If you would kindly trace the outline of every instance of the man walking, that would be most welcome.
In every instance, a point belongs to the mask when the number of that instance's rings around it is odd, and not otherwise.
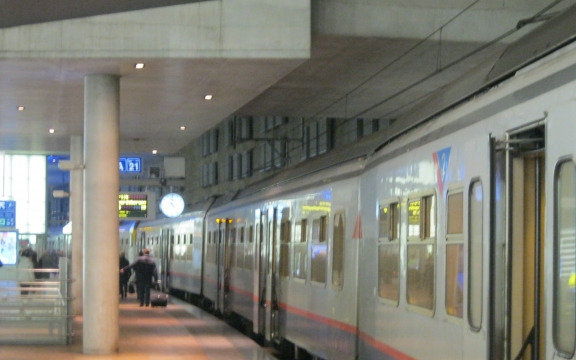
[[[158,274],[155,261],[150,255],[150,250],[146,247],[143,251],[143,255],[139,257],[131,264],[120,269],[120,274],[129,269],[134,268],[136,275],[136,280],[139,298],[140,300],[140,306],[149,306],[150,302],[150,291],[152,284],[158,280]]]

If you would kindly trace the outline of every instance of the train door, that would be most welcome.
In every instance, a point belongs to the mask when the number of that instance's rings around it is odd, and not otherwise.
[[[170,260],[173,259],[173,248],[174,236],[171,230],[167,229],[162,229],[159,239],[157,238],[153,240],[155,245],[158,252],[159,265],[158,270],[159,277],[161,281],[161,290],[164,291],[170,288]]]
[[[546,238],[550,240],[551,245],[547,244],[547,259],[551,259],[547,264],[546,269],[548,278],[554,279],[548,283],[546,294],[547,313],[547,334],[546,359],[574,358],[576,350],[576,206],[576,148],[573,135],[576,131],[576,124],[574,120],[576,112],[576,100],[554,109],[550,109],[547,120],[547,164],[546,172],[548,181],[547,186],[547,212],[548,220],[546,230]]]
[[[223,219],[218,222],[218,227],[216,244],[217,254],[216,254],[218,274],[217,275],[217,297],[216,310],[224,314],[229,314],[229,302],[230,280],[230,265],[229,258],[230,254],[229,243],[229,222],[225,219]]]
[[[544,253],[545,239],[544,234],[545,214],[545,125],[544,119],[506,133],[507,223],[506,230],[506,259],[508,276],[506,280],[506,339],[505,350],[507,359],[544,359],[545,324],[544,319],[544,290],[545,286],[544,267]]]
[[[277,269],[276,262],[277,256],[276,252],[277,234],[277,216],[275,208],[270,208],[261,212],[260,220],[257,224],[257,236],[259,241],[257,242],[258,268],[258,333],[264,336],[267,341],[272,341],[278,336],[278,321],[279,311],[276,285]]]

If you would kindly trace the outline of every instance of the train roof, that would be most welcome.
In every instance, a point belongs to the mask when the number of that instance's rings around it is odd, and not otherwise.
[[[558,13],[540,14],[518,23],[517,28],[538,21],[546,21],[546,22],[507,46],[504,50],[498,52],[494,56],[453,82],[435,91],[417,106],[408,111],[398,118],[380,137],[380,144],[373,150],[376,152],[388,143],[415,127],[447,111],[515,75],[517,71],[537,61],[576,40],[576,4]]]

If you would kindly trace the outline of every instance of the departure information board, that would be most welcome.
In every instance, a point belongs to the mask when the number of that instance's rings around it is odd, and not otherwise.
[[[153,193],[119,193],[119,216],[120,220],[151,220],[155,218],[155,197]]]
[[[16,203],[15,201],[0,200],[0,227],[15,227],[15,223]]]

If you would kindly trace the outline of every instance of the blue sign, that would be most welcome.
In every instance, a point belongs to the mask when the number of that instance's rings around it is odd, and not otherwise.
[[[120,173],[141,173],[142,171],[142,158],[138,157],[120,157],[119,160],[119,169]]]
[[[15,227],[16,201],[10,201],[0,200],[0,227]]]

